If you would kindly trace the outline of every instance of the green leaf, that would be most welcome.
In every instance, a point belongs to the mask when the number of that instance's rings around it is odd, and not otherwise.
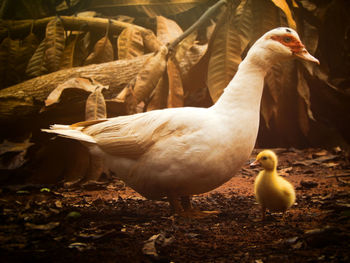
[[[18,194],[29,194],[31,193],[27,190],[19,190],[15,192]]]
[[[40,192],[50,192],[52,191],[48,188],[42,188],[41,187]]]
[[[67,218],[76,219],[81,217],[81,214],[80,213],[76,211],[73,211],[71,212],[66,216]]]

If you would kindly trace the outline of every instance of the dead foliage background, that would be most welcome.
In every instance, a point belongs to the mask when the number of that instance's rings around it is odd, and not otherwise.
[[[267,75],[261,110],[261,124],[257,147],[308,147],[313,146],[330,147],[339,146],[349,153],[349,81],[350,71],[348,0],[233,0],[221,1],[201,0],[175,1],[169,0],[156,3],[141,1],[81,1],[22,1],[19,6],[14,1],[2,0],[1,4],[0,46],[0,117],[2,149],[1,164],[4,174],[2,181],[10,179],[13,170],[20,167],[28,172],[27,177],[40,182],[75,181],[97,180],[98,176],[88,176],[89,165],[82,168],[74,163],[96,165],[84,148],[77,144],[60,139],[50,140],[48,135],[40,133],[40,128],[45,128],[54,123],[71,123],[88,119],[98,119],[169,107],[195,106],[208,107],[216,101],[236,71],[239,64],[254,41],[270,29],[281,26],[288,26],[297,30],[308,50],[322,62],[317,66],[298,61],[286,62],[275,65]],[[184,32],[194,24],[208,8],[220,2],[227,2],[208,15],[183,39]],[[117,65],[117,71],[108,78],[100,74]],[[62,151],[66,152],[67,146],[72,152],[62,156]],[[93,73],[86,77],[85,73],[89,68]],[[53,173],[51,167],[63,167]],[[35,168],[35,176],[30,172]]]

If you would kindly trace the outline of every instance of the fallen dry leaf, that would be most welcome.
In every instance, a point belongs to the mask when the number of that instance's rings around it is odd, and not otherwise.
[[[57,86],[49,95],[45,101],[45,106],[49,106],[55,103],[58,103],[63,90],[70,88],[82,89],[88,92],[93,92],[95,91],[97,87],[102,87],[107,88],[109,87],[104,86],[96,81],[91,79],[83,78],[72,78]]]
[[[158,52],[151,57],[147,59],[143,67],[136,77],[135,84],[133,88],[136,99],[138,103],[144,100],[149,97],[151,93],[156,86],[164,71],[166,67],[166,57],[169,50],[163,45],[159,52]]]
[[[105,87],[97,87],[94,92],[91,93],[88,98],[86,102],[85,111],[85,120],[94,120],[103,119],[107,118],[106,104],[102,91]]]

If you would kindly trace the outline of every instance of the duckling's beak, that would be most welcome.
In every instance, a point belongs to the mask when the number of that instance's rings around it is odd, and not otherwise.
[[[313,62],[319,64],[320,64],[319,60],[314,57],[304,48],[302,48],[301,51],[295,52],[293,54],[298,57],[304,60]]]
[[[250,167],[256,167],[256,166],[260,165],[259,159],[258,161],[256,158],[256,160],[251,163],[250,162]]]

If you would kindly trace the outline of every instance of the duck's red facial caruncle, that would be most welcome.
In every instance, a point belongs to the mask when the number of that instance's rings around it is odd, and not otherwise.
[[[289,33],[281,35],[275,35],[270,38],[272,39],[279,42],[283,45],[287,47],[291,50],[292,54],[304,60],[310,61],[319,64],[319,61],[308,52],[305,47],[298,38]]]
[[[286,34],[284,35],[276,35],[271,37],[272,39],[277,41],[279,42],[290,49],[293,53],[297,53],[304,49],[304,45],[297,39],[291,34]]]

